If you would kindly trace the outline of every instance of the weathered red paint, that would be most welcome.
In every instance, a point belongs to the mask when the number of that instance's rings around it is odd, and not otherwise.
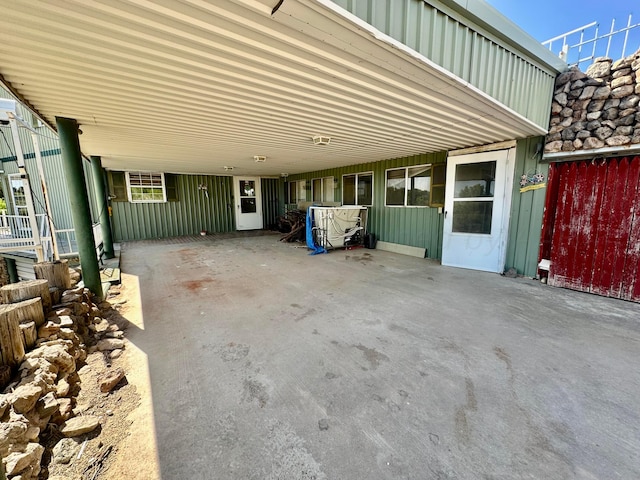
[[[640,156],[631,158],[602,159],[588,161],[555,163],[550,166],[547,195],[540,249],[540,257],[552,260],[547,283],[551,285],[640,302],[640,282],[637,278],[640,274]]]

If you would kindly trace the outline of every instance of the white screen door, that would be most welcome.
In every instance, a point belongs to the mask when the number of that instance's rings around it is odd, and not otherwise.
[[[237,230],[250,230],[263,228],[263,218],[261,201],[260,182],[260,178],[256,177],[234,177],[234,195],[236,210],[236,226]]]
[[[502,272],[504,267],[511,195],[510,183],[513,177],[509,164],[509,150],[495,151],[448,157],[447,169],[442,261],[443,265],[493,272]]]

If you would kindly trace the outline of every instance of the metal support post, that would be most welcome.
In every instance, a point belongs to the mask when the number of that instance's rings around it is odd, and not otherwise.
[[[60,117],[56,117],[56,123],[59,136],[66,182],[69,193],[72,216],[80,258],[84,284],[102,301],[103,295],[98,260],[95,247],[90,208],[87,190],[85,182],[82,157],[78,135],[78,125],[75,119]]]
[[[103,170],[100,156],[90,156],[93,174],[93,178],[97,200],[100,213],[99,218],[103,239],[103,247],[105,258],[114,258],[115,256],[113,245],[113,241],[108,206],[108,201]]]

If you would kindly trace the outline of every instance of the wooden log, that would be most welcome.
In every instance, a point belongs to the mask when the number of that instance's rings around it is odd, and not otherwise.
[[[6,386],[10,383],[11,379],[11,367],[10,367],[6,365],[0,365],[0,390],[4,390]],[[2,478],[1,474],[0,478]]]
[[[67,260],[59,260],[52,262],[45,262],[37,263],[33,266],[37,279],[44,279],[48,281],[50,287],[56,287],[63,291],[71,288],[71,278]]]
[[[7,305],[0,305],[0,311],[14,310],[20,324],[28,323],[32,321],[39,327],[45,323],[45,317],[40,297]]]
[[[51,300],[52,305],[57,305],[62,302],[61,301],[63,290],[57,287],[50,287],[49,289]]]
[[[45,311],[49,311],[51,307],[51,297],[50,297],[48,281],[44,279],[35,279],[6,285],[0,288],[0,299],[2,304],[11,304],[40,297]]]
[[[37,332],[36,323],[32,321],[33,322],[24,323],[20,324],[20,328],[22,332],[23,337],[26,350],[31,350],[35,346],[37,339]]]
[[[0,309],[0,364],[12,367],[18,366],[23,360],[25,355],[24,340],[19,321],[16,308],[5,308]]]

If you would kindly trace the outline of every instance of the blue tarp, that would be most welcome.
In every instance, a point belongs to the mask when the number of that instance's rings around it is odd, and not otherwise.
[[[316,245],[313,238],[313,234],[312,230],[313,226],[312,210],[310,206],[307,211],[306,220],[306,242],[309,249],[311,249],[310,255],[314,255],[323,253],[327,253],[327,250],[323,247]]]

